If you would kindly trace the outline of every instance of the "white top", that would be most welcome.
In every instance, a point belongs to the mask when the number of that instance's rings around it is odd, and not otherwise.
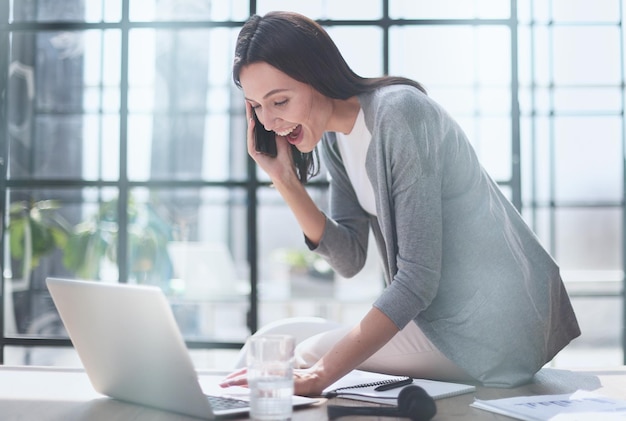
[[[356,193],[359,203],[364,210],[370,214],[376,216],[376,208],[373,187],[366,173],[366,167],[365,165],[367,152],[372,138],[371,134],[368,130],[365,123],[363,110],[360,109],[352,131],[348,134],[336,133],[340,153],[349,178]]]

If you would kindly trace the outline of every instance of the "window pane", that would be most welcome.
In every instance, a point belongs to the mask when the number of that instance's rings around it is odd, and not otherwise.
[[[7,346],[4,350],[4,364],[11,366],[23,365],[44,366],[52,366],[78,368],[84,367],[77,353],[73,347],[62,348],[60,347],[44,347],[36,346],[30,347]],[[55,330],[57,325],[61,321],[55,313],[50,313],[57,316],[49,319],[49,323],[42,323],[42,329],[48,331]]]
[[[485,117],[476,120],[476,131],[472,141],[481,162],[491,177],[497,180],[510,180],[511,176],[511,161],[512,157],[511,142],[511,127],[509,118],[492,118]]]
[[[481,89],[477,94],[477,108],[481,114],[496,115],[505,116],[509,117],[511,113],[511,90],[504,87],[498,87],[494,88],[486,87]]]
[[[554,223],[553,213],[548,209],[539,206],[531,207],[529,206],[523,209],[523,214],[524,218],[531,226],[533,231],[537,236],[541,243],[552,256],[555,258],[553,229]]]
[[[623,193],[622,176],[622,122],[620,118],[614,117],[564,117],[555,119],[555,148],[556,200],[600,201],[605,200],[620,201]]]
[[[70,367],[82,369],[83,365],[74,348],[70,347],[65,348],[57,347],[27,347],[7,346],[5,349],[4,361],[5,365],[11,365],[54,366],[66,368]],[[219,349],[189,349],[189,354],[196,369],[215,369],[222,370],[226,367],[234,367],[239,357],[239,350]],[[61,320],[57,317],[51,317],[46,321],[41,322],[41,335],[46,336],[42,331],[53,331]]]
[[[623,107],[621,88],[616,86],[611,88],[587,88],[583,87],[577,88],[556,88],[554,91],[554,108],[562,113],[572,112],[593,114],[602,112],[615,114],[620,113]]]
[[[521,112],[527,114],[533,114],[543,116],[551,115],[554,110],[554,101],[553,88],[543,87],[536,87],[533,89],[527,89],[521,88],[519,98]]]
[[[425,84],[427,89],[431,86],[444,85],[444,86],[484,84],[510,84],[510,64],[509,31],[504,27],[438,26],[421,26],[419,27],[391,27],[390,32],[390,73],[408,76]]]
[[[382,9],[380,0],[360,0],[357,8],[354,3],[347,1],[305,0],[257,0],[257,10],[258,14],[263,15],[270,11],[279,10],[287,10],[300,13],[312,19],[348,19],[352,20],[363,19],[379,19],[382,15]]]
[[[242,0],[216,1],[205,0],[191,1],[165,0],[130,0],[129,5],[129,15],[131,21],[199,21],[203,20],[210,21],[241,20],[245,20],[248,14],[248,0]]]
[[[248,333],[246,318],[249,288],[246,253],[247,248],[245,190],[213,189],[198,189],[159,190],[133,189],[128,202],[128,252],[129,282],[160,286],[169,296],[178,321],[186,337],[242,341]],[[11,316],[5,320],[6,331],[13,334],[59,335],[63,333],[57,319],[56,331],[41,328],[44,321],[54,319],[55,312],[44,283],[46,276],[118,281],[118,206],[116,189],[80,189],[58,189],[42,191],[12,190],[8,192],[10,207],[6,243],[11,245],[5,257],[4,276],[11,291],[5,302]],[[24,253],[28,244],[32,244],[32,253]],[[232,321],[226,328],[219,320]]]
[[[510,89],[505,88],[475,87],[446,87],[440,86],[428,90],[429,96],[437,101],[452,114],[456,116],[462,116],[466,118],[482,115],[495,116],[504,116],[508,117],[510,115],[511,97]]]
[[[534,26],[528,33],[520,32],[520,39],[523,42],[518,49],[519,57],[519,72],[520,82],[524,85],[529,85],[533,83],[540,86],[550,86],[553,79],[553,54],[550,47],[552,38],[551,27],[543,26]]]
[[[437,86],[433,87],[427,86],[428,95],[440,104],[453,115],[459,118],[470,119],[476,114],[477,100],[477,90],[470,86],[467,87],[463,86]]]
[[[499,188],[507,199],[510,200],[512,200],[512,191],[510,187],[505,185],[500,185]]]
[[[129,205],[129,256],[130,282],[157,285],[167,293],[184,335],[189,338],[212,340],[229,340],[242,341],[249,334],[246,318],[248,307],[249,282],[247,266],[247,208],[244,189],[204,188],[153,189],[137,188],[132,190]]]
[[[555,0],[547,2],[545,1],[525,1],[517,1],[518,18],[523,25],[532,22],[536,24],[557,23],[578,23],[582,22],[603,23],[618,23],[620,18],[620,0],[600,0],[593,2],[593,8],[587,0]]]
[[[382,48],[382,29],[375,27],[355,27],[331,26],[326,29],[333,40],[337,45],[348,64],[358,75],[365,77],[377,77],[383,74],[382,59],[383,55]]]
[[[525,24],[530,22],[539,23],[547,23],[551,21],[551,14],[550,7],[552,3],[544,1],[531,1],[526,0],[522,1],[518,1],[517,4],[518,19]]]
[[[260,192],[259,221],[259,234],[260,308],[259,321],[260,325],[285,317],[298,316],[315,316],[326,317],[348,325],[355,323],[371,308],[371,304],[384,285],[383,277],[379,264],[375,242],[371,238],[367,265],[355,278],[346,279],[339,276],[322,260],[309,250],[305,244],[301,231],[293,215],[275,190],[263,188]],[[309,189],[310,194],[323,209],[327,207],[325,190]]]
[[[163,30],[143,29],[131,30],[129,38],[129,107],[131,111],[146,110],[181,110],[185,111],[210,108],[219,111],[229,110],[229,98],[217,97],[220,101],[210,101],[209,93],[214,94],[211,89],[217,88],[221,90],[232,87],[231,70],[237,31],[226,28],[212,29]],[[141,95],[147,91],[151,91],[151,95]]]
[[[164,179],[192,180],[197,179],[221,180],[244,177],[247,156],[245,142],[244,106],[243,95],[232,83],[231,74],[232,59],[237,31],[231,29],[162,30],[143,29],[130,31],[129,96],[128,142],[129,178],[133,180]],[[235,110],[240,113],[241,118],[232,119]]]
[[[456,119],[464,131],[475,150],[480,161],[492,178],[498,181],[509,181],[511,177],[511,130],[509,118],[483,117],[464,117]]]
[[[533,118],[526,117],[521,119],[521,148],[522,156],[521,163],[522,167],[521,171],[522,177],[522,192],[526,206],[531,209],[537,205],[534,201],[541,203],[548,203],[552,199],[554,184],[552,166],[553,152],[553,148],[551,140],[551,124],[550,119],[541,116]]]
[[[120,34],[118,30],[92,31],[21,33],[12,34],[12,62],[9,73],[8,113],[10,154],[9,166],[11,178],[56,178],[98,180],[113,180],[119,178],[119,91],[120,69],[119,46]]]
[[[558,85],[579,84],[598,84],[602,85],[609,84],[618,85],[621,81],[621,74],[620,55],[615,53],[620,51],[620,32],[618,26],[610,27],[591,26],[581,27],[569,26],[567,27],[555,27],[553,32],[554,36],[552,49],[554,68],[554,83]]]
[[[575,365],[589,366],[595,362],[605,366],[619,366],[623,364],[623,352],[621,348],[622,329],[621,324],[623,310],[622,297],[572,297],[571,302],[583,335],[572,343],[565,351],[557,355],[554,362],[561,367],[571,367]],[[568,291],[575,291],[576,287],[566,284]]]
[[[472,27],[462,26],[444,27],[430,26],[423,26],[419,27],[390,27],[390,73],[407,76],[417,80],[425,84],[427,89],[431,85],[471,85],[474,80],[474,75],[472,71],[467,71],[468,64],[476,61],[475,45],[472,41],[473,37]]]
[[[620,50],[620,38],[618,26],[549,26],[536,25],[528,28],[523,28],[520,32],[520,46],[518,50],[520,55],[520,80],[523,85],[529,85],[531,81],[537,85],[548,86],[554,83],[558,85],[584,84],[615,85],[620,84],[620,56],[614,52]],[[596,48],[600,44],[604,48]]]
[[[116,188],[98,189],[93,188],[77,189],[58,189],[42,190],[8,189],[6,195],[9,208],[5,241],[8,246],[4,256],[4,278],[11,291],[4,299],[10,319],[4,321],[7,332],[18,334],[39,334],[43,321],[49,320],[50,312],[54,310],[44,283],[47,276],[116,280],[118,276],[116,256],[117,223]],[[43,332],[53,335],[52,331]]]
[[[604,271],[621,270],[622,264],[621,254],[622,246],[621,234],[622,224],[622,210],[618,208],[595,208],[591,209],[557,209],[556,214],[556,259],[565,271],[595,270]]]
[[[590,351],[616,363],[622,362],[623,352],[619,348],[621,323],[609,322],[619,319],[623,302],[619,296],[623,281],[623,125],[621,39],[619,26],[621,1],[601,0],[593,5],[583,1],[554,0],[550,2],[518,2],[520,20],[524,23],[519,32],[520,91],[522,156],[522,183],[525,218],[559,264],[569,294],[614,294],[616,298],[573,298],[572,302],[584,333],[571,350],[558,356],[556,364],[568,365],[568,358],[583,360]]]
[[[620,0],[595,0],[592,8],[587,0],[554,0],[546,3],[552,3],[552,16],[555,22],[615,22],[619,22],[620,16]]]
[[[448,19],[497,18],[509,18],[510,14],[510,5],[508,1],[496,0],[479,0],[475,1],[457,0],[440,0],[436,1],[424,0],[389,0],[389,13],[392,18],[419,19]]]
[[[18,22],[23,21],[36,21],[40,22],[59,21],[82,22],[115,22],[121,20],[121,0],[36,0],[30,1],[14,0],[10,0],[10,21]]]

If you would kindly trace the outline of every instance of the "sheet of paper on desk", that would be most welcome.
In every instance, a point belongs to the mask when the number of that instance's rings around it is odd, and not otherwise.
[[[481,400],[477,399],[469,406],[504,415],[521,420],[534,421],[550,420],[551,421],[626,420],[626,400],[621,400],[605,397],[593,392],[583,391],[578,391],[572,394],[526,396],[491,400]]]

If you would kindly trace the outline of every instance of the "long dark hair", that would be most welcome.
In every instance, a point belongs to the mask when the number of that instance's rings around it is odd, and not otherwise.
[[[239,33],[235,49],[235,56],[233,66],[233,81],[241,89],[240,72],[244,66],[257,62],[265,62],[298,81],[309,85],[327,97],[344,100],[359,94],[370,92],[380,87],[401,84],[413,86],[425,93],[423,86],[415,81],[407,78],[391,76],[385,76],[373,78],[365,78],[358,75],[349,67],[336,45],[321,25],[309,18],[293,12],[276,11],[268,13],[264,16],[254,15],[249,18]],[[304,183],[319,172],[319,160],[316,150],[309,153],[302,153],[292,146],[294,161],[300,181]]]

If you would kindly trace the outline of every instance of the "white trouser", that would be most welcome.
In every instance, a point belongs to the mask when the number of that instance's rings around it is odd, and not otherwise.
[[[463,381],[472,380],[469,375],[446,357],[435,347],[414,322],[410,322],[403,330],[399,332],[386,344],[357,368],[368,371],[397,375],[448,381],[454,380]],[[297,346],[295,354],[295,367],[300,368],[308,368],[318,360],[349,332],[350,327],[336,329],[321,333],[306,339]]]

